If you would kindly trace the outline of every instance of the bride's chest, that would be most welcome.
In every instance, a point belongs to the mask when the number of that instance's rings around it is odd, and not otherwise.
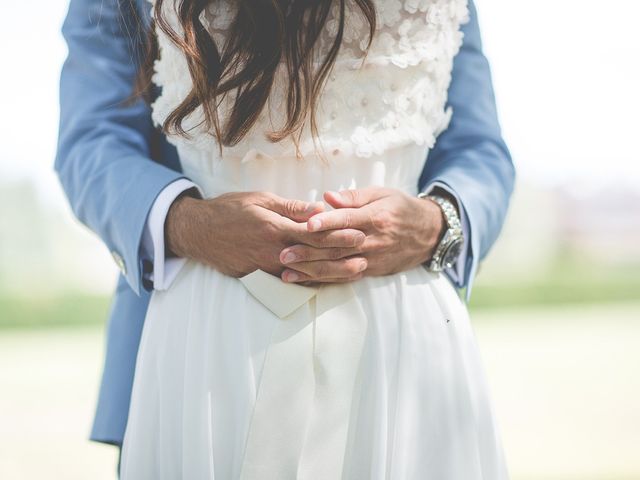
[[[426,60],[436,60],[455,51],[459,26],[468,19],[468,0],[366,0],[374,7],[376,26],[371,45],[365,58],[369,36],[369,22],[355,0],[345,0],[345,10],[340,47],[336,63],[355,69],[368,64],[392,63],[402,68]],[[229,34],[229,29],[237,14],[240,2],[233,0],[218,0],[208,4],[198,18],[205,29],[209,33],[221,51]],[[340,0],[333,0],[326,20],[315,45],[317,58],[322,59],[333,44],[340,29]],[[180,34],[181,26],[175,9],[182,3],[175,0],[163,0],[163,11],[167,22]],[[259,22],[255,27],[249,26],[245,28],[261,28]],[[145,0],[154,5],[156,0]]]
[[[462,43],[461,24],[468,19],[467,0],[372,0],[375,9],[376,27],[371,45],[365,57],[370,25],[354,0],[345,0],[345,15],[342,41],[337,58],[317,103],[316,121],[324,144],[333,152],[350,152],[359,157],[368,157],[392,147],[409,143],[433,145],[436,137],[447,125],[451,114],[445,107],[453,60]],[[155,64],[154,82],[163,88],[163,93],[154,106],[154,121],[160,125],[172,109],[185,99],[192,87],[188,66],[183,53],[159,30],[160,59]],[[286,103],[289,80],[286,66],[282,61],[276,72],[269,100],[246,138],[236,147],[227,147],[227,152],[238,150],[241,157],[248,146],[277,156],[290,149],[286,141],[282,148],[265,140],[263,132],[281,127],[286,120],[282,106]],[[230,26],[236,17],[238,1],[234,0],[221,0],[206,7],[199,18],[206,32],[210,33],[219,50],[230,34]],[[339,15],[339,0],[335,0],[318,39],[319,57],[330,46],[340,28]],[[180,25],[171,0],[164,0],[164,14],[170,26],[180,33]],[[232,91],[217,105],[223,119],[231,111],[235,97]],[[211,148],[209,136],[196,134],[193,143],[203,151]],[[304,131],[300,150],[314,151],[311,135]],[[197,132],[201,117],[198,109],[192,119],[187,119]]]

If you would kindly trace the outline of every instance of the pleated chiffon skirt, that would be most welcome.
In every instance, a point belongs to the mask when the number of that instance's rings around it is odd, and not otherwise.
[[[419,480],[499,480],[508,478],[479,352],[466,307],[445,275],[432,273],[421,266],[400,273],[313,288],[290,284],[259,270],[240,279],[226,276],[210,267],[188,261],[168,291],[156,291],[152,294],[139,349],[128,422],[122,451],[121,478],[125,480],[200,479]]]

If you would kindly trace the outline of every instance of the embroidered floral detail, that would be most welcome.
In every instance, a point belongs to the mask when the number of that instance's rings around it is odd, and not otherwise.
[[[402,4],[400,0],[384,0],[386,1],[379,2],[375,4],[377,16],[377,23],[384,26],[393,27],[401,18],[401,12]]]
[[[404,9],[409,13],[413,14],[417,12],[425,12],[430,4],[430,0],[405,0],[404,5]]]
[[[377,27],[370,50],[364,58],[368,37],[368,25],[354,0],[346,0],[346,15],[343,42],[335,65],[318,104],[317,119],[321,147],[327,155],[335,151],[359,157],[368,157],[411,142],[431,148],[437,136],[448,126],[453,111],[445,106],[454,58],[459,51],[463,36],[459,26],[469,20],[467,0],[375,0]],[[163,32],[158,30],[160,57],[154,65],[153,82],[162,87],[162,93],[152,105],[152,118],[158,126],[185,97],[192,86],[185,59]],[[271,156],[295,154],[295,144],[288,138],[274,145],[266,137],[266,133],[284,124],[283,108],[287,71],[281,63],[269,101],[253,127],[237,145],[223,148],[223,155],[242,156],[252,148]],[[169,142],[217,156],[216,138],[210,133],[203,130],[201,107],[184,120],[183,127],[192,135],[187,139],[174,135],[168,135]],[[225,32],[235,15],[232,0],[217,0],[202,12],[200,19],[220,49],[226,40]],[[338,7],[336,3],[331,10],[318,44],[320,59],[330,46],[337,32]],[[299,145],[302,155],[314,153],[315,145],[307,122]],[[229,94],[220,107],[221,119],[232,104],[233,96]],[[174,11],[167,10],[165,15],[174,17],[170,24],[179,31]]]

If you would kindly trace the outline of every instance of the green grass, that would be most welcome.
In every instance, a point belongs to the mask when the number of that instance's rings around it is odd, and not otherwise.
[[[64,327],[76,327],[102,324],[107,320],[110,298],[106,296],[95,296],[79,293],[77,294],[66,294],[49,298],[43,297],[28,298],[30,297],[0,295],[0,329]]]
[[[480,276],[473,289],[470,307],[474,309],[526,306],[553,306],[564,305],[631,302],[640,301],[640,265],[629,265],[617,267],[605,267],[575,260],[568,256],[564,259],[558,261],[547,273],[530,278],[504,279],[495,283],[488,283]]]
[[[640,302],[640,266],[629,266],[622,268],[601,268],[585,262],[581,263],[568,259],[555,264],[553,269],[545,274],[533,278],[515,279],[511,282],[506,279],[490,284],[481,275],[475,284],[470,304],[471,311],[503,308],[594,304],[603,303]],[[104,324],[108,316],[110,300],[109,296],[99,296],[80,293],[70,293],[52,297],[26,296],[11,296],[0,292],[0,329],[19,328],[73,327]]]
[[[552,280],[538,280],[525,283],[489,285],[478,284],[473,290],[470,305],[470,309],[479,309],[524,306],[555,306],[567,304],[578,304],[636,302],[640,299],[640,282],[637,278],[627,283],[621,280],[612,280],[572,281],[568,279],[556,279]]]

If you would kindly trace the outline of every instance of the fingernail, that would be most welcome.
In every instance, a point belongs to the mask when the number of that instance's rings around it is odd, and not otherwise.
[[[312,231],[314,231],[320,228],[321,226],[321,222],[319,219],[315,218],[311,218],[308,222],[309,229]]]
[[[298,280],[299,279],[299,275],[294,272],[288,272],[286,275],[286,280],[289,282],[294,282]]]
[[[361,272],[365,270],[367,266],[367,262],[366,261],[362,261],[360,265],[358,271]]]
[[[335,191],[330,191],[330,192],[338,201],[343,202],[344,202],[344,198],[339,192]]]
[[[297,258],[297,256],[292,252],[287,252],[283,258],[283,263],[289,263],[294,262]]]
[[[316,204],[312,203],[309,203],[305,210],[305,213],[309,213],[313,212],[316,208]]]

